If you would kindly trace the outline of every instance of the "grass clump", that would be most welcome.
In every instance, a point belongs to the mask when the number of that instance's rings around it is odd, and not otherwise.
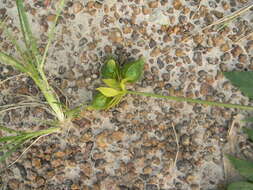
[[[32,78],[37,87],[40,89],[46,100],[48,107],[49,112],[55,116],[55,123],[59,126],[33,132],[21,132],[5,127],[1,126],[0,129],[13,135],[8,136],[0,137],[0,143],[4,143],[0,149],[3,153],[0,157],[0,161],[3,161],[25,143],[33,139],[41,137],[41,136],[61,131],[63,125],[70,124],[71,116],[70,111],[59,101],[59,97],[54,90],[50,85],[48,81],[44,70],[44,66],[46,61],[48,50],[52,41],[54,32],[58,18],[64,6],[64,0],[59,1],[59,6],[57,10],[56,17],[52,28],[49,33],[49,39],[47,44],[43,55],[40,54],[36,40],[32,33],[30,25],[24,7],[23,0],[16,0],[16,4],[19,18],[20,26],[22,32],[23,40],[25,48],[20,48],[22,47],[11,35],[5,27],[5,23],[1,21],[1,27],[3,27],[11,41],[15,45],[16,49],[20,56],[19,58],[14,57],[4,52],[0,51],[0,62],[3,64],[9,65],[28,76]]]

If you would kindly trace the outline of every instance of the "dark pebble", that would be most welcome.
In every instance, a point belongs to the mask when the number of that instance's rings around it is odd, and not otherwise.
[[[152,48],[156,47],[157,44],[155,40],[151,39],[149,43],[149,46],[152,50]]]
[[[158,189],[157,185],[153,184],[147,184],[146,186],[146,190],[158,190]]]
[[[157,62],[159,69],[165,68],[164,67],[164,62],[159,58],[158,57]]]
[[[84,37],[80,39],[79,43],[79,47],[81,47],[85,45],[88,41],[85,37]]]

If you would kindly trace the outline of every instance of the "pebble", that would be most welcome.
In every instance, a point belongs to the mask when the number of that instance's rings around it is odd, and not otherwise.
[[[234,57],[238,57],[241,53],[242,55],[243,51],[241,47],[239,46],[234,47],[231,51],[231,52],[233,56]]]
[[[78,1],[76,1],[75,3],[74,1],[72,8],[73,8],[73,12],[76,14],[80,12],[84,7],[83,8],[83,4]]]
[[[152,57],[157,57],[160,53],[160,48],[155,47],[151,52],[150,55]]]
[[[157,8],[158,6],[158,1],[156,0],[152,1],[151,0],[148,4],[150,9],[151,8]]]
[[[179,0],[174,0],[173,3],[173,5],[174,9],[179,10],[181,9],[182,5],[181,1]]]
[[[177,57],[181,57],[186,55],[183,50],[184,49],[177,49],[175,50],[175,54]]]

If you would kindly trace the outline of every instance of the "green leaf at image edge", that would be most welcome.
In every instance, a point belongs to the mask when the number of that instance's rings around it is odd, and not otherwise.
[[[244,181],[239,181],[241,182],[236,182],[229,184],[228,189],[226,190],[253,190],[253,183],[246,182]]]
[[[144,67],[144,61],[141,57],[141,59],[131,62],[125,64],[122,69],[122,74],[123,80],[127,81],[125,82],[133,83],[139,80],[142,75]]]
[[[252,181],[253,181],[253,162],[248,161],[239,159],[233,156],[229,155],[227,155],[227,157],[230,161],[231,163],[235,168],[235,169],[239,171],[240,175],[241,175],[247,179],[247,180]]]
[[[252,99],[253,99],[253,89],[252,91],[253,83],[253,72],[251,71],[243,72],[237,71],[233,71],[231,72],[225,72],[223,73],[227,79],[229,79],[232,84],[240,89],[242,93]]]
[[[243,128],[243,130],[248,136],[251,141],[253,141],[253,129]],[[253,171],[252,170],[252,172],[253,172]]]
[[[253,117],[250,117],[248,118],[241,120],[244,122],[253,122]]]

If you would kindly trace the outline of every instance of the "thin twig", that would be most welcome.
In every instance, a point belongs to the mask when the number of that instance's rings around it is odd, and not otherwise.
[[[177,150],[176,155],[174,161],[174,165],[173,163],[175,169],[176,167],[176,165],[179,153],[179,143],[177,134],[175,128],[174,124],[172,121],[172,126],[176,141],[177,146]]]
[[[9,165],[8,165],[7,169],[8,168],[10,167],[17,162],[19,160],[20,160],[21,157],[35,144],[40,138],[50,135],[52,133],[43,135],[40,136],[31,143],[21,154],[16,160]]]
[[[195,18],[193,17],[197,14],[201,7],[201,1],[203,0],[200,0],[196,11],[194,12],[191,18]]]
[[[251,4],[251,5],[243,7],[244,8],[240,9],[237,11],[233,13],[232,14],[222,18],[203,28],[199,31],[201,32],[213,26],[221,24],[225,22],[227,22],[233,19],[234,19],[240,15],[243,14],[252,8],[253,8],[253,4]],[[183,42],[186,41],[191,38],[194,34],[191,34],[191,35],[184,39]],[[199,33],[198,31],[197,33]]]
[[[21,73],[20,74],[12,76],[4,80],[0,81],[0,85],[1,85],[6,82],[13,79],[23,76],[25,76],[25,74]]]

